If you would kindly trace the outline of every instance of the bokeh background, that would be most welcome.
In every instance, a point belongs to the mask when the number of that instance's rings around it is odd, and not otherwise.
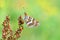
[[[40,26],[39,27],[29,28],[25,25],[27,24],[24,24],[24,29],[22,33],[21,34],[21,38],[20,36],[19,40],[60,40],[60,0],[0,0],[0,40],[2,37],[2,30],[3,28],[2,23],[5,19],[5,18],[8,14],[10,17],[10,21],[11,27],[13,30],[14,32],[18,27],[18,21],[17,20],[20,15],[24,16],[24,12],[28,13],[29,16],[31,16],[36,19],[40,22]]]

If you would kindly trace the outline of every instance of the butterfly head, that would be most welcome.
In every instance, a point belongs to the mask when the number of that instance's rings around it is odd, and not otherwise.
[[[24,15],[27,16],[27,13],[25,11]]]

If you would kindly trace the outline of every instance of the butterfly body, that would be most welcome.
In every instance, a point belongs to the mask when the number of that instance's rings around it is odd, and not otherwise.
[[[35,19],[34,18],[29,16],[25,13],[25,15],[24,19],[28,27],[32,27],[40,25],[39,24],[39,22]]]

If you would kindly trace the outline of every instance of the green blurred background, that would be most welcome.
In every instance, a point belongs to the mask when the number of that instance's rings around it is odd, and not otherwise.
[[[20,36],[19,40],[60,40],[60,0],[0,0],[0,40],[2,37],[2,30],[3,28],[2,23],[5,19],[5,18],[8,14],[10,17],[10,21],[11,27],[13,30],[14,32],[18,27],[18,21],[17,20],[20,15],[25,16],[23,15],[25,11],[26,13],[27,11],[28,15],[29,15],[36,19],[40,22],[40,26],[39,27],[29,28],[25,25],[27,24],[24,24],[24,29],[22,33],[21,34],[21,38]]]

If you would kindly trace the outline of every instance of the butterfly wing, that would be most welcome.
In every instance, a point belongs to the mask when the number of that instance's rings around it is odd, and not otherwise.
[[[40,25],[38,24],[40,23],[33,18],[29,16],[25,16],[24,18],[25,22],[26,23],[28,27],[32,27]]]

